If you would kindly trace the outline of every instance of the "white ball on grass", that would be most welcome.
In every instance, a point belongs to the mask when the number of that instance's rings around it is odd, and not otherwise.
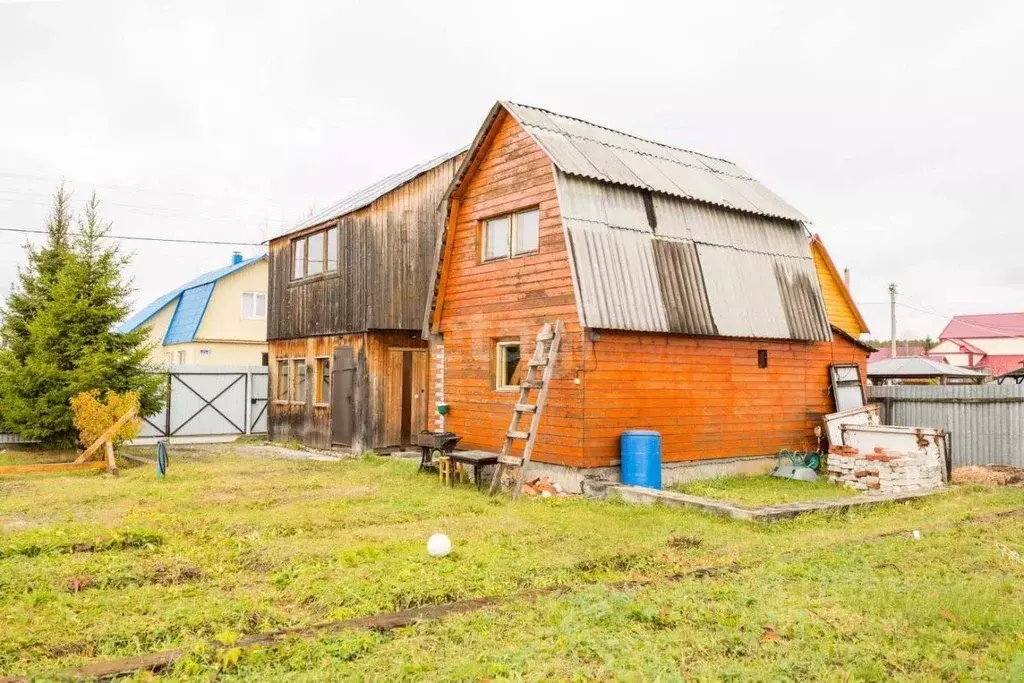
[[[429,555],[437,558],[444,557],[450,554],[452,547],[451,541],[447,535],[440,533],[436,533],[429,538],[427,544],[427,550]]]

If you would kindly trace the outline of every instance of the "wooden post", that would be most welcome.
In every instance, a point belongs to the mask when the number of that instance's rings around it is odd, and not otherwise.
[[[123,425],[136,415],[137,409],[133,407],[120,418],[109,428],[91,445],[74,461],[77,464],[84,462],[106,442],[110,441]]]
[[[110,473],[117,476],[119,473],[116,463],[113,445],[109,440],[104,443],[107,463],[107,468]]]

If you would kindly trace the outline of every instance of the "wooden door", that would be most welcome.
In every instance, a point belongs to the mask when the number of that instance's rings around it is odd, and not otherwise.
[[[426,350],[388,349],[387,374],[384,383],[385,390],[384,431],[386,446],[414,444],[419,431],[426,428],[427,414],[427,385],[428,367]]]
[[[332,443],[342,445],[351,445],[352,441],[355,421],[355,408],[354,397],[356,366],[352,348],[347,346],[337,346],[334,351],[332,367],[331,425]]]
[[[419,431],[429,428],[427,423],[430,412],[430,402],[428,398],[428,355],[427,350],[410,352],[411,358],[412,404],[411,414],[412,422],[410,429],[414,439]]]
[[[404,368],[405,352],[400,349],[389,349],[387,353],[386,374],[383,382],[384,392],[384,421],[383,432],[386,446],[395,446],[403,444],[403,402]]]

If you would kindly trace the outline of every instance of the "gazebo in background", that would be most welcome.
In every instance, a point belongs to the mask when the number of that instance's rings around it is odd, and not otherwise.
[[[872,384],[879,385],[906,384],[982,384],[990,379],[990,374],[951,365],[923,357],[897,357],[868,363],[867,375]]]

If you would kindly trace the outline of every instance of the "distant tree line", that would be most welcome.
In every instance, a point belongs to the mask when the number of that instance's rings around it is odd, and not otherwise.
[[[927,351],[937,345],[936,341],[929,337],[921,339],[897,339],[897,345],[899,349],[903,349],[907,347],[922,347]],[[881,340],[869,339],[864,342],[876,349],[890,348],[890,340]]]

